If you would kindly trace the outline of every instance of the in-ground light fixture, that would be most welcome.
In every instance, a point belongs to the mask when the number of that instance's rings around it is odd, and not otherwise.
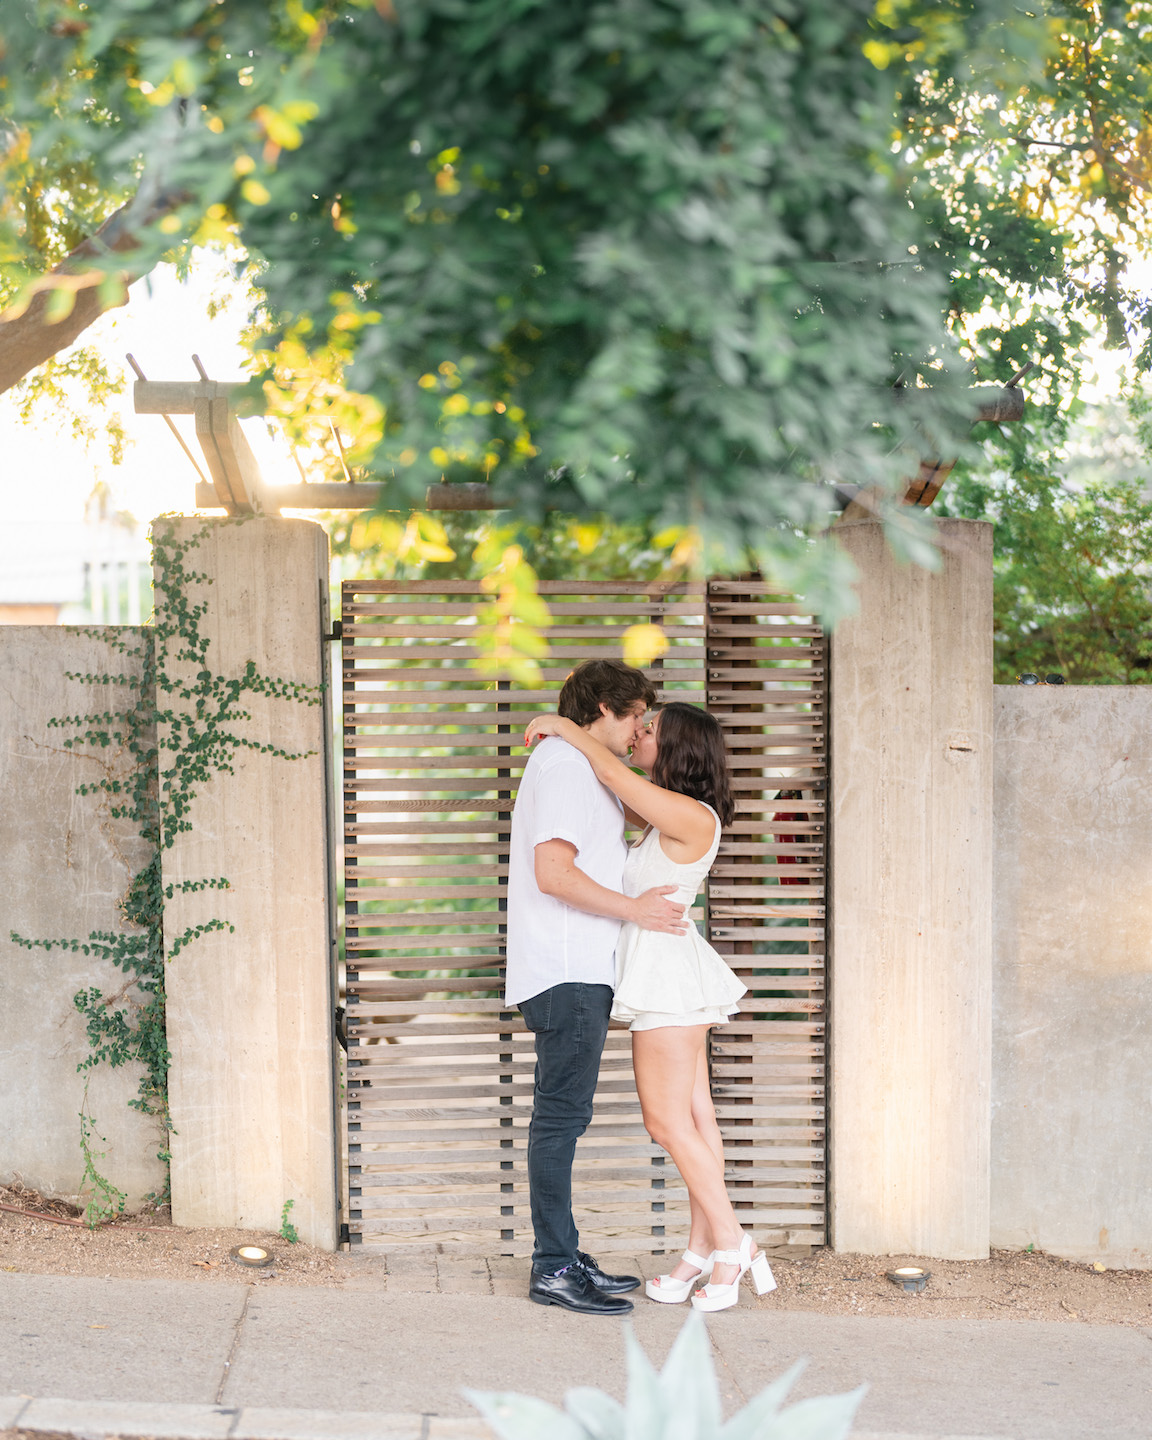
[[[908,1292],[918,1292],[924,1290],[931,1273],[921,1267],[913,1266],[904,1266],[887,1273],[887,1278],[892,1282]]]
[[[253,1245],[241,1245],[230,1249],[230,1258],[242,1265],[254,1268],[263,1268],[271,1265],[273,1258],[270,1252],[261,1247]]]

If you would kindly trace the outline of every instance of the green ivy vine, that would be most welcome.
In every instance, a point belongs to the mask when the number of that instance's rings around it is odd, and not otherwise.
[[[240,750],[251,750],[294,761],[314,752],[294,752],[250,738],[239,728],[253,717],[243,702],[254,694],[313,706],[323,703],[323,687],[267,677],[249,660],[240,676],[218,675],[209,664],[210,638],[200,631],[208,600],[191,601],[191,587],[214,582],[188,566],[188,558],[209,532],[208,525],[181,541],[167,516],[153,523],[152,537],[155,601],[152,623],[138,630],[91,629],[84,631],[135,662],[130,674],[67,673],[67,678],[102,690],[123,686],[134,693],[129,706],[49,719],[49,726],[72,731],[62,746],[102,760],[100,779],[77,786],[78,795],[102,794],[110,818],[130,821],[150,854],[145,864],[133,874],[119,904],[123,925],[116,931],[92,931],[86,939],[29,939],[12,931],[11,940],[28,949],[76,951],[105,959],[126,976],[110,996],[97,987],[82,989],[72,998],[85,1023],[89,1052],[76,1068],[83,1073],[104,1062],[114,1069],[133,1061],[142,1068],[138,1093],[128,1104],[158,1121],[163,1137],[158,1159],[169,1164],[168,1068],[171,1058],[166,1039],[164,903],[178,894],[231,888],[223,875],[164,884],[162,857],[193,825],[190,812],[201,787],[217,774],[234,774],[233,761]],[[98,1172],[91,1140],[97,1133],[87,1105],[87,1086],[80,1116],[87,1221],[91,1226],[122,1212],[125,1197]],[[168,962],[205,933],[235,928],[218,916],[187,928],[167,940]],[[159,1206],[170,1198],[167,1178],[160,1191],[146,1198]],[[127,756],[128,764],[114,768],[112,760]]]

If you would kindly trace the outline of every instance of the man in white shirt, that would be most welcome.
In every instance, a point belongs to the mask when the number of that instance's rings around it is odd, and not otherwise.
[[[621,923],[627,919],[646,929],[679,934],[685,929],[684,907],[665,898],[676,886],[657,887],[633,898],[620,891],[625,857],[624,812],[619,800],[597,780],[588,759],[558,737],[548,737],[530,755],[520,784],[512,821],[509,874],[506,1004],[518,1006],[536,1040],[535,1090],[528,1146],[528,1170],[535,1243],[529,1298],[586,1313],[622,1314],[634,1308],[623,1293],[639,1287],[639,1277],[606,1275],[590,1256],[580,1251],[571,1205],[571,1170],[576,1142],[588,1125],[612,1001],[616,942]],[[576,667],[561,689],[557,712],[586,729],[622,759],[630,751],[656,692],[642,673],[615,660],[593,660]]]

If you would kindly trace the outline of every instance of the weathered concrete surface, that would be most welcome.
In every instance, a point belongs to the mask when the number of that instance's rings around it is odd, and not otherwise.
[[[235,928],[204,935],[168,959],[168,1031],[173,1060],[171,1081],[173,1218],[179,1224],[279,1229],[283,1204],[292,1199],[291,1221],[308,1243],[334,1249],[337,1229],[333,1060],[332,938],[326,857],[325,705],[246,694],[242,706],[252,714],[235,733],[305,757],[291,760],[250,749],[236,750],[232,774],[217,774],[199,787],[190,814],[193,829],[162,855],[165,884],[224,876],[232,888],[173,895],[165,910],[166,945],[186,929],[219,918]],[[207,663],[215,673],[238,678],[251,660],[262,675],[315,687],[325,679],[322,633],[328,581],[326,535],[306,520],[174,521],[178,539],[203,534],[184,564],[212,580],[192,586],[189,601],[208,605],[199,628],[211,640]]]
[[[19,1415],[19,1425],[94,1435],[110,1417],[98,1406],[85,1419],[80,1407],[95,1400],[141,1408],[121,1415],[115,1434],[177,1435],[202,1440],[254,1435],[270,1440],[377,1440],[366,1417],[424,1416],[417,1428],[397,1427],[404,1440],[437,1436],[436,1418],[465,1422],[476,1415],[461,1389],[519,1391],[558,1405],[569,1388],[589,1384],[623,1400],[626,1386],[624,1323],[531,1305],[524,1294],[514,1297],[293,1287],[282,1280],[255,1280],[250,1286],[174,1281],[101,1280],[0,1274],[0,1333],[13,1339],[0,1354],[0,1417],[18,1395],[54,1397]],[[1078,1323],[931,1319],[912,1295],[907,1316],[830,1316],[759,1305],[746,1289],[737,1308],[706,1319],[724,1414],[732,1415],[802,1356],[810,1362],[791,1392],[794,1399],[845,1392],[867,1383],[854,1434],[1029,1440],[1147,1440],[1152,1403],[1152,1330]],[[656,1306],[641,1297],[629,1320],[651,1362],[662,1365],[685,1320],[687,1306]],[[263,1410],[264,1428],[254,1427],[254,1407]]]
[[[68,751],[62,742],[77,730],[48,728],[48,719],[126,707],[135,693],[122,686],[94,686],[67,679],[65,673],[139,675],[139,663],[78,629],[56,627],[0,629],[0,906],[0,1183],[16,1177],[49,1195],[76,1198],[83,1173],[79,1119],[86,1078],[76,1067],[90,1052],[83,1021],[71,998],[81,989],[96,987],[107,997],[119,992],[126,977],[107,960],[78,952],[20,948],[8,938],[13,931],[27,938],[86,940],[93,931],[117,931],[122,924],[118,905],[133,873],[147,861],[147,850],[128,821],[110,819],[105,797],[76,795],[77,787],[106,775],[127,776],[128,758],[116,749]],[[139,1068],[100,1065],[89,1074],[88,1107],[100,1136],[98,1168],[134,1205],[163,1183],[163,1167],[155,1156],[163,1141],[155,1122],[128,1107],[141,1078]],[[109,627],[108,635],[131,641],[136,631]]]
[[[1143,1268],[1152,1267],[1152,825],[1152,687],[1001,687],[995,689],[995,937],[992,1204],[992,1244],[1008,1248],[1029,1245],[1067,1258]]]
[[[186,1281],[165,1284],[148,1281],[12,1274],[0,1277],[0,1325],[6,1341],[0,1349],[0,1392],[51,1394],[54,1398],[202,1403],[214,1400],[248,1296],[243,1286],[201,1287]]]
[[[830,937],[830,1230],[835,1249],[873,1254],[904,1253],[962,1259],[988,1255],[992,857],[992,531],[987,523],[948,519],[938,526],[944,566],[937,575],[892,559],[877,522],[851,522],[837,527],[837,540],[860,567],[860,614],[840,625],[832,641]]]

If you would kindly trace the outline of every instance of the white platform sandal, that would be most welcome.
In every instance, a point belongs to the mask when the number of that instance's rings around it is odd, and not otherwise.
[[[716,1251],[707,1257],[703,1257],[689,1250],[685,1250],[682,1257],[683,1261],[695,1267],[700,1273],[686,1280],[676,1279],[669,1275],[662,1275],[646,1282],[645,1293],[650,1299],[666,1304],[681,1303],[687,1299],[693,1288],[702,1281],[706,1281],[712,1270],[716,1259]]]
[[[729,1284],[707,1284],[694,1294],[691,1302],[694,1309],[706,1312],[714,1312],[729,1308],[737,1303],[740,1283],[745,1273],[750,1270],[757,1295],[762,1295],[777,1287],[766,1257],[761,1250],[753,1257],[751,1252],[752,1236],[745,1231],[737,1251],[714,1251],[711,1260],[713,1267],[721,1265],[736,1265],[740,1266],[738,1276]]]

